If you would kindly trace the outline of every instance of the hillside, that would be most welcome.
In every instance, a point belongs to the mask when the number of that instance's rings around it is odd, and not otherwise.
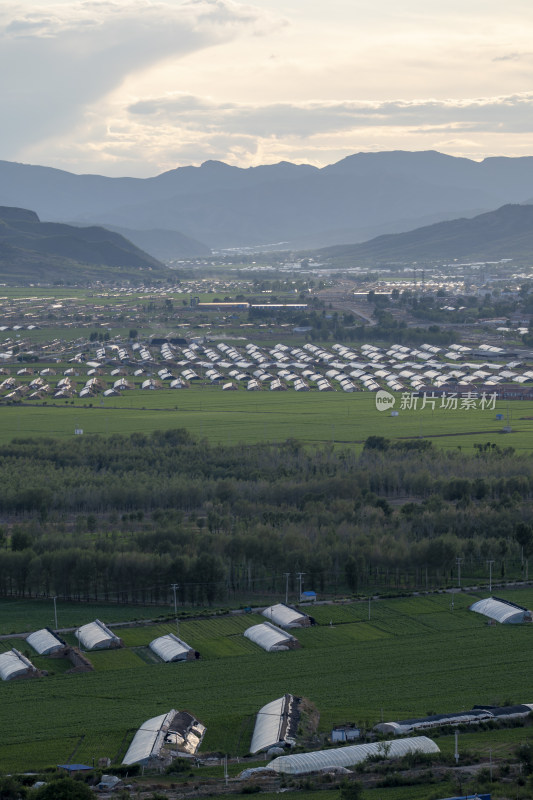
[[[311,248],[365,241],[380,234],[405,232],[421,226],[462,216],[471,217],[507,203],[527,202],[533,183],[533,158],[489,158],[478,162],[434,152],[397,152],[359,153],[322,168],[284,162],[244,169],[211,160],[198,167],[184,166],[147,179],[76,175],[56,169],[0,161],[0,204],[32,208],[43,218],[139,231],[175,231],[213,248],[261,246],[266,249]]]
[[[177,231],[161,229],[139,230],[109,226],[103,226],[120,234],[147,253],[162,261],[184,258],[206,257],[211,255],[211,249],[200,242]]]
[[[168,270],[158,261],[135,246],[121,235],[99,227],[78,227],[59,223],[41,222],[36,213],[25,209],[9,207],[0,207],[0,277],[1,281],[44,282],[102,279],[106,280],[115,275],[138,278],[143,273],[167,274]]]
[[[322,249],[321,256],[346,260],[370,262],[375,264],[389,262],[397,263],[430,260],[449,262],[455,259],[474,259],[487,260],[507,258],[526,260],[533,258],[533,205],[514,205],[508,204],[494,211],[482,214],[470,219],[465,218],[433,224],[404,233],[380,236],[361,244],[338,246]]]

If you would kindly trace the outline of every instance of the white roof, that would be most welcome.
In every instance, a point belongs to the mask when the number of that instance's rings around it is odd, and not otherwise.
[[[244,631],[244,636],[267,651],[270,652],[289,649],[289,643],[297,641],[295,637],[268,622],[264,622],[251,627]]]
[[[269,703],[261,708],[257,715],[250,748],[250,752],[254,754],[262,750],[265,750],[279,743],[282,739],[282,729],[284,718],[284,714],[286,703],[286,695]]]
[[[507,601],[492,597],[477,601],[470,606],[470,610],[481,614],[501,623],[514,624],[521,623],[525,621],[531,621],[531,612],[524,608]]]
[[[176,710],[172,710],[167,713],[150,719],[143,723],[136,733],[123,759],[122,764],[128,765],[147,760],[152,756],[157,756],[161,749],[166,732],[165,728],[169,725],[176,713]]]
[[[26,638],[26,642],[38,653],[42,655],[51,653],[62,648],[64,645],[51,631],[45,628],[32,633]]]
[[[269,621],[283,628],[299,627],[306,626],[309,622],[308,616],[282,603],[278,603],[263,610],[262,614]]]
[[[36,670],[33,664],[17,650],[13,649],[0,654],[0,678],[3,680],[10,680],[14,678]]]
[[[189,654],[193,650],[190,646],[171,633],[157,638],[149,644],[150,649],[164,661],[169,662],[182,660],[186,660]]]
[[[413,737],[387,742],[374,742],[366,744],[349,746],[327,750],[279,757],[270,762],[269,767],[277,772],[292,774],[302,774],[320,771],[329,767],[349,767],[363,761],[371,756],[382,756],[386,758],[398,758],[413,752],[432,753],[440,752],[439,748],[429,737]]]
[[[109,647],[114,643],[119,641],[118,637],[110,630],[98,619],[93,622],[80,627],[74,632],[78,638],[80,643],[86,650],[99,649],[104,649]]]

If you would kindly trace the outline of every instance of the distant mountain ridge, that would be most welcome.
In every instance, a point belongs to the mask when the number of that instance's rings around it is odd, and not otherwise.
[[[175,169],[151,178],[112,178],[93,175],[77,175],[56,169],[0,161],[0,204],[35,209],[42,219],[68,221],[75,224],[103,224],[113,229],[174,231],[213,249],[278,245],[279,249],[302,249],[365,241],[380,234],[402,232],[457,216],[471,217],[509,203],[522,203],[531,198],[533,182],[533,157],[489,158],[479,162],[431,151],[414,152],[392,151],[355,154],[322,168],[285,162],[243,169],[215,161]]]
[[[451,262],[455,259],[460,260],[472,259],[487,260],[508,258],[532,260],[533,256],[533,205],[508,204],[496,210],[479,215],[471,219],[458,219],[434,224],[403,233],[384,235],[360,244],[334,246],[320,251],[321,256],[345,260],[349,259],[355,263],[380,264],[433,260],[437,262]]]
[[[145,270],[158,274],[168,274],[168,270],[156,259],[139,249],[121,235],[100,227],[80,227],[52,222],[41,222],[34,211],[16,207],[0,207],[0,280],[16,279],[32,281],[74,280],[79,277],[111,279],[114,272],[137,277]]]

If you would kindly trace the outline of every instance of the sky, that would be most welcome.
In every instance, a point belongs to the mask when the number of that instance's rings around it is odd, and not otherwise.
[[[360,151],[432,149],[477,160],[492,156],[533,155],[533,3],[529,0],[448,0],[444,3],[424,0],[269,0],[247,3],[231,0],[0,0],[0,159],[54,167],[77,173],[146,177],[179,167],[215,159],[243,168],[286,161],[324,166]]]

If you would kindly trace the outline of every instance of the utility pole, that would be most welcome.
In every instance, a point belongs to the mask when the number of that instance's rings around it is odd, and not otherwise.
[[[493,591],[492,590],[492,565],[495,563],[494,560],[487,560],[487,563],[489,567],[489,592]]]
[[[288,597],[289,579],[290,573],[286,572],[288,573],[284,573],[286,579],[285,602],[286,606],[288,603]]]
[[[174,605],[175,617],[178,639],[179,637],[179,624],[177,616],[177,608],[176,591],[179,587],[179,584],[175,583],[170,586],[173,590],[174,596]]]
[[[298,571],[297,576],[299,579],[299,602],[301,602],[302,596],[302,577],[307,573],[299,572]]]
[[[58,629],[57,610],[56,602],[57,598],[56,596],[53,597],[54,607],[55,629],[56,632]]]
[[[464,558],[458,557],[457,556],[456,561],[458,569],[458,586],[460,589],[461,585],[461,563],[463,559]]]

